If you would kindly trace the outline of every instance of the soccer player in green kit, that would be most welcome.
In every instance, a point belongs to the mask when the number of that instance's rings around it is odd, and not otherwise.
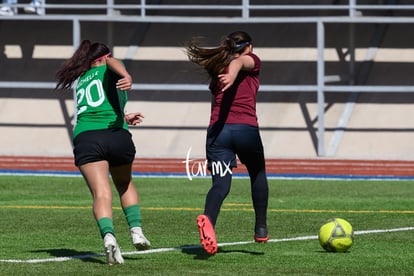
[[[60,67],[56,74],[56,89],[70,90],[75,83],[77,107],[76,122],[73,133],[73,137],[75,165],[79,168],[88,186],[93,198],[93,212],[103,239],[106,257],[109,264],[120,264],[124,262],[121,252],[115,237],[112,216],[112,194],[109,175],[111,176],[120,198],[122,208],[129,226],[132,241],[137,250],[144,250],[150,248],[150,243],[142,232],[141,215],[138,193],[132,181],[132,165],[136,151],[128,126],[142,123],[143,116],[140,112],[125,114],[124,109],[128,98],[127,91],[131,90],[132,80],[128,72],[120,61],[112,57],[109,48],[101,43],[92,43],[88,40],[83,40],[71,58]]]

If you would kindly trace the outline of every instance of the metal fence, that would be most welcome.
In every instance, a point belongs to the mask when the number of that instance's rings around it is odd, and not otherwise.
[[[110,16],[118,14],[119,11],[128,10],[134,10],[140,13],[136,14],[141,17],[153,17],[152,12],[157,12],[161,11],[165,12],[163,16],[170,16],[174,14],[178,11],[225,11],[234,12],[232,17],[237,17],[246,19],[250,18],[259,17],[258,12],[264,11],[268,12],[277,11],[292,11],[297,13],[300,11],[318,11],[341,12],[345,15],[356,16],[365,11],[401,11],[414,10],[414,5],[410,4],[410,1],[403,1],[387,0],[383,1],[355,0],[333,1],[333,4],[306,4],[307,0],[300,3],[291,4],[290,1],[278,1],[286,3],[280,4],[274,4],[276,1],[239,0],[215,1],[196,1],[199,3],[194,3],[194,1],[177,1],[173,4],[164,4],[159,0],[108,0],[101,4],[96,4],[95,1],[82,1],[82,3],[71,4],[54,1],[40,0],[39,7],[45,10],[45,15],[50,12],[75,10],[92,11]],[[13,6],[23,8],[25,4],[14,4]]]
[[[191,5],[185,4],[168,5],[164,4],[153,4],[157,1],[142,0],[135,4],[117,4],[115,0],[107,0],[105,4],[56,4],[42,3],[41,7],[46,9],[45,14],[40,16],[34,15],[19,15],[12,17],[0,17],[0,21],[5,20],[32,21],[64,21],[71,22],[73,33],[73,47],[75,48],[79,45],[81,37],[81,22],[130,22],[153,23],[168,23],[173,24],[182,23],[229,24],[233,23],[254,24],[290,24],[305,23],[314,26],[316,33],[317,65],[317,74],[316,83],[309,85],[262,85],[260,90],[264,92],[303,92],[316,93],[318,106],[318,139],[317,152],[318,156],[325,156],[325,127],[324,120],[325,92],[361,92],[368,93],[373,92],[377,93],[386,92],[410,93],[414,92],[414,87],[405,85],[374,86],[370,85],[352,85],[352,79],[349,85],[330,85],[326,82],[324,53],[325,45],[325,26],[332,23],[339,24],[414,24],[414,17],[408,16],[363,16],[361,11],[414,11],[414,5],[404,4],[389,4],[395,1],[388,1],[388,4],[358,4],[363,1],[349,0],[347,4],[329,5],[282,5],[254,4],[253,0],[242,0],[237,3],[220,5],[204,4]],[[255,16],[253,12],[262,10],[271,11],[289,10],[294,11],[340,11],[346,14],[341,16],[309,16],[283,17]],[[163,84],[133,83],[133,89],[139,90],[184,91],[188,90],[195,91],[206,90],[207,86],[201,85],[183,84]],[[16,88],[49,89],[54,88],[55,83],[43,82],[14,82],[4,81],[0,83],[0,88]],[[237,11],[234,16],[194,16],[172,15],[176,11],[187,11],[191,10],[206,11],[211,10]],[[67,11],[72,9],[103,11],[102,14],[59,14],[58,10]],[[126,16],[119,13],[119,11],[132,9],[139,11],[136,15]],[[349,50],[351,59],[350,69],[353,65],[354,49],[352,43]],[[161,15],[152,15],[151,11],[166,11]],[[20,3],[17,7],[24,7]],[[54,10],[53,14],[47,11]]]

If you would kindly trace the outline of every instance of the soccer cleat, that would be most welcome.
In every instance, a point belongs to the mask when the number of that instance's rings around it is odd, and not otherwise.
[[[106,257],[107,263],[110,265],[119,264],[123,264],[124,262],[120,249],[117,243],[115,238],[111,233],[107,233],[104,238],[104,250]]]
[[[260,243],[266,243],[269,239],[269,237],[268,232],[266,227],[258,227],[257,229],[256,227],[254,238],[255,242]]]
[[[5,6],[6,7],[2,7],[0,10],[0,15],[3,16],[12,16],[16,14],[16,13],[12,8]]]
[[[32,14],[36,13],[38,15],[44,15],[45,13],[45,9],[41,7],[41,2],[39,1],[32,1],[30,5],[25,7],[24,10],[27,13]]]
[[[208,254],[213,255],[217,252],[218,248],[213,225],[211,223],[209,218],[205,215],[199,215],[197,218],[197,223],[200,235],[200,240],[202,245],[204,249]]]
[[[130,232],[133,244],[137,250],[146,250],[150,248],[150,242],[144,235],[141,227],[134,227],[130,229]]]

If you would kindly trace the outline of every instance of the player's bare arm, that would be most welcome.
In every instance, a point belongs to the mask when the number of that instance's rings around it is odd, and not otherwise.
[[[107,60],[107,65],[111,71],[115,72],[117,74],[122,77],[122,78],[118,80],[117,84],[116,84],[118,89],[125,90],[130,90],[132,86],[132,78],[121,62],[117,59],[112,57],[108,57]]]
[[[249,71],[253,69],[254,67],[254,62],[253,58],[247,55],[243,55],[235,59],[233,59],[229,65],[228,71],[227,73],[218,75],[218,77],[220,81],[223,86],[222,91],[226,90],[233,84],[236,79],[239,72],[243,70],[244,71]]]
[[[128,124],[129,125],[135,125],[139,124],[143,121],[144,115],[140,112],[136,112],[134,113],[129,113],[124,115],[125,120]]]

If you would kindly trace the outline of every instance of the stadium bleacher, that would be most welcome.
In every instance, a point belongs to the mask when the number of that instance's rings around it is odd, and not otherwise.
[[[183,46],[192,36],[205,36],[207,45],[213,45],[224,35],[236,29],[244,29],[253,35],[255,50],[263,59],[261,78],[262,86],[278,86],[277,90],[260,92],[258,114],[268,158],[318,158],[411,159],[414,153],[410,140],[414,130],[411,111],[414,95],[402,88],[412,86],[411,70],[414,58],[414,41],[410,34],[414,10],[409,1],[307,1],[306,7],[299,9],[304,1],[249,1],[255,8],[249,10],[248,18],[244,19],[242,9],[218,9],[227,6],[242,6],[243,0],[211,1],[197,1],[198,5],[212,6],[217,9],[206,7],[199,10],[166,8],[156,9],[156,5],[191,5],[195,1],[173,0],[136,1],[132,0],[94,1],[46,0],[46,16],[25,15],[20,5],[18,15],[11,18],[0,17],[0,63],[0,95],[1,99],[0,126],[2,130],[0,155],[39,155],[68,156],[72,155],[70,138],[73,112],[72,94],[53,91],[54,73],[59,65],[71,54],[74,42],[74,18],[80,20],[79,38],[105,42],[112,47],[115,56],[124,60],[132,74],[137,88],[131,92],[129,110],[141,110],[146,116],[144,124],[131,130],[136,141],[139,156],[184,158],[190,148],[194,157],[203,157],[205,128],[208,121],[210,96],[208,91],[195,89],[146,89],[144,85],[207,85],[207,77],[184,57]],[[356,89],[349,92],[325,91],[323,155],[319,149],[318,116],[318,100],[316,90],[306,91],[305,87],[315,87],[318,83],[318,34],[316,20],[323,19],[325,28],[324,75],[326,84],[346,87],[350,85],[390,87],[389,91],[365,92]],[[366,18],[390,19],[398,23],[358,22]],[[361,6],[352,17],[348,5],[353,2]],[[258,9],[276,3],[282,7],[271,9]],[[354,19],[359,23],[339,22],[340,18]],[[113,10],[108,14],[108,2],[113,2]],[[142,7],[144,3],[148,9],[143,17]],[[208,18],[212,21],[199,22],[200,18]],[[375,9],[388,4],[389,8]],[[267,19],[281,19],[277,23]],[[355,49],[353,58],[350,49]]]

